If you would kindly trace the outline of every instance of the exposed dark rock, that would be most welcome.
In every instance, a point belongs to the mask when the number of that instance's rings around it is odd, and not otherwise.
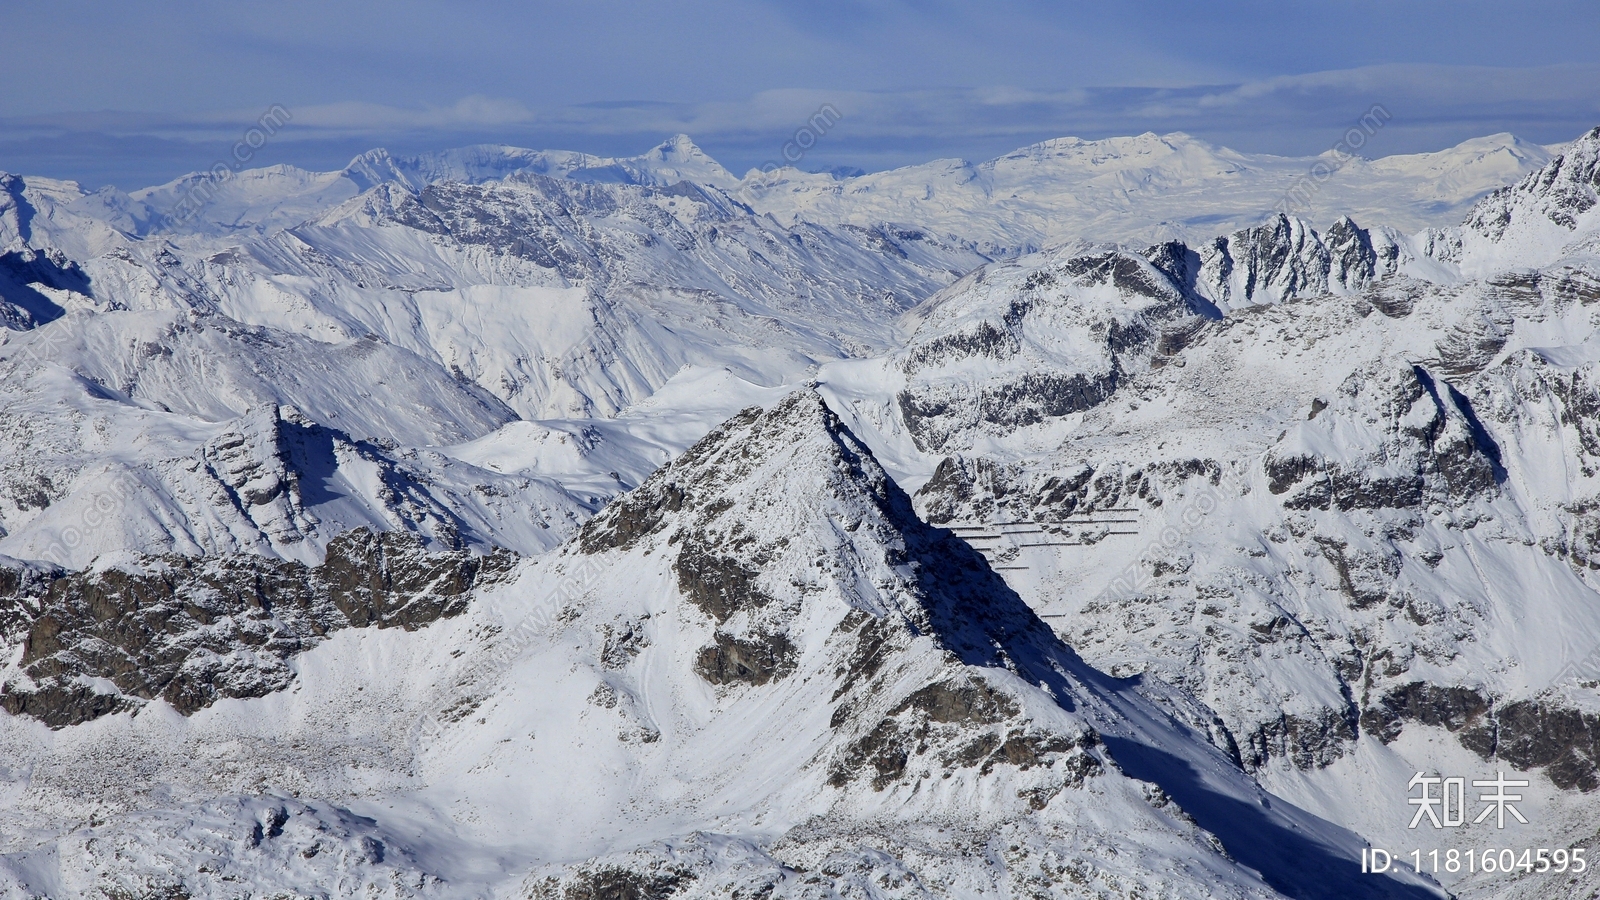
[[[1280,495],[1309,477],[1322,471],[1321,461],[1316,457],[1304,454],[1293,455],[1268,455],[1264,461],[1264,470],[1268,477],[1270,494]]]
[[[1387,743],[1398,737],[1408,722],[1445,728],[1456,735],[1462,745],[1486,760],[1501,759],[1520,770],[1542,768],[1557,788],[1587,792],[1600,788],[1600,716],[1536,698],[1499,704],[1476,688],[1434,685],[1418,681],[1391,688],[1361,712],[1360,728]]]
[[[666,900],[696,877],[688,868],[662,866],[643,871],[613,865],[579,869],[562,879],[552,877],[531,886],[529,896],[538,900]]]
[[[767,635],[758,634],[743,639],[719,632],[714,636],[714,644],[701,649],[696,660],[695,671],[709,682],[720,685],[740,682],[755,685],[762,685],[774,680],[781,679],[794,670],[796,653],[787,636],[780,634]]]
[[[611,549],[625,549],[657,530],[667,514],[681,509],[686,496],[675,484],[660,485],[659,491],[643,494],[636,492],[628,494],[607,508],[607,518],[594,517],[587,522],[580,534],[580,545],[586,553],[596,553]]]
[[[285,688],[294,678],[287,661],[338,629],[364,626],[415,628],[464,611],[468,593],[477,585],[508,571],[516,559],[505,551],[481,557],[464,551],[427,552],[414,534],[357,529],[331,540],[324,563],[317,568],[245,554],[204,559],[175,556],[152,559],[138,572],[111,570],[56,575],[35,601],[12,593],[0,606],[26,618],[20,676],[2,687],[0,707],[11,713],[31,715],[57,728],[72,725],[160,698],[186,716],[222,698],[258,697]],[[116,692],[96,691],[86,679],[109,680]]]
[[[903,732],[899,723],[886,718],[876,726],[873,731],[852,744],[841,759],[835,761],[829,775],[829,785],[842,787],[866,772],[867,767],[871,766],[872,784],[875,790],[881,790],[902,776],[919,739],[917,735]]]
[[[1540,700],[1523,700],[1496,707],[1483,722],[1465,730],[1459,736],[1462,744],[1485,759],[1503,759],[1519,769],[1543,767],[1551,781],[1560,788],[1588,792],[1600,787],[1600,715],[1586,713]]]
[[[674,566],[677,573],[679,589],[688,600],[718,623],[722,623],[741,610],[760,608],[771,602],[771,597],[756,585],[758,573],[744,566],[738,559],[719,556],[706,551],[702,542],[690,539],[684,541]]]
[[[1311,234],[1298,232],[1287,216],[1279,214],[1266,223],[1215,239],[1201,254],[1205,259],[1203,278],[1213,285],[1213,291],[1220,299],[1238,306],[1267,299],[1267,288],[1276,288],[1284,297],[1304,292],[1320,292],[1326,290],[1331,261],[1327,248],[1314,240]],[[1234,296],[1232,286],[1235,273],[1243,270],[1239,296]]]
[[[1013,700],[980,680],[968,679],[959,682],[943,681],[926,686],[913,693],[892,711],[892,716],[910,709],[922,710],[932,722],[957,723],[979,725],[992,724],[1016,715],[1018,710]]]
[[[1165,300],[1171,297],[1175,286],[1172,282],[1156,279],[1130,255],[1118,251],[1074,257],[1062,264],[1062,271],[1087,284],[1109,284],[1124,292],[1157,300]],[[1167,273],[1156,267],[1162,275]]]
[[[483,556],[460,552],[427,553],[415,536],[401,532],[375,532],[360,528],[331,540],[324,563],[316,569],[316,579],[326,587],[329,598],[355,628],[373,625],[413,630],[442,618],[458,615],[465,609],[468,592],[486,576],[493,578],[509,570],[516,557],[504,552]]]
[[[1196,290],[1202,264],[1199,254],[1182,242],[1170,241],[1149,247],[1144,253],[1144,257],[1182,291],[1192,310],[1211,319],[1221,318],[1221,312],[1210,302],[1200,297]]]
[[[1436,351],[1439,361],[1437,368],[1440,374],[1447,378],[1464,378],[1477,374],[1492,362],[1507,345],[1514,322],[1507,314],[1491,309],[1452,325],[1436,343]]]
[[[642,622],[624,622],[616,626],[602,625],[600,629],[603,639],[600,661],[605,668],[620,669],[624,667],[651,643]]]
[[[1348,217],[1341,217],[1321,236],[1329,254],[1330,271],[1327,278],[1330,282],[1351,287],[1365,285],[1380,274],[1378,254],[1373,245],[1369,231],[1358,226]]]
[[[1324,768],[1343,756],[1358,734],[1354,717],[1343,710],[1325,709],[1310,718],[1285,714],[1262,724],[1245,736],[1239,748],[1240,758],[1247,770],[1254,770],[1264,765],[1272,758],[1286,758],[1301,769]]]
[[[1392,688],[1361,712],[1360,723],[1362,730],[1375,736],[1387,744],[1399,736],[1406,721],[1415,721],[1425,725],[1440,726],[1454,733],[1477,722],[1489,710],[1490,702],[1478,689],[1457,686],[1445,687],[1418,681]]]
[[[580,532],[579,547],[584,553],[593,554],[615,549],[628,549],[644,538],[660,532],[673,514],[696,505],[680,484],[666,478],[652,477],[638,488],[618,498],[585,523]],[[760,407],[750,407],[714,429],[675,460],[672,465],[678,468],[690,467],[726,442],[729,433],[755,421],[763,412]]]
[[[1379,283],[1362,295],[1362,299],[1368,302],[1384,316],[1395,319],[1406,318],[1414,310],[1417,300],[1425,294],[1426,287],[1413,280],[1401,277],[1396,277]]]
[[[1016,485],[1011,481],[1020,474],[984,458],[944,457],[937,466],[933,475],[917,492],[916,499],[928,523],[940,525],[959,520],[982,521],[996,517],[998,503],[1012,493]],[[1092,469],[1082,475],[1082,481],[1086,483]]]
[[[856,644],[848,660],[836,672],[841,684],[831,699],[836,700],[858,683],[870,678],[878,672],[887,656],[899,645],[903,632],[895,627],[886,617],[873,616],[858,610],[853,610],[839,626],[841,632],[856,632]],[[848,715],[848,706],[838,708]]]
[[[981,424],[993,425],[1005,430],[1012,430],[1091,408],[1103,402],[1115,392],[1123,374],[1114,364],[1109,371],[1099,374],[1042,372],[1026,374],[1011,381],[982,387],[976,393],[957,396],[905,390],[896,395],[897,406],[915,443],[927,453],[943,447],[959,432]]]
[[[1587,305],[1600,301],[1600,275],[1586,268],[1568,267],[1559,270],[1545,279],[1545,284],[1551,297],[1562,303],[1576,303]]]
[[[928,365],[973,357],[1003,359],[1012,356],[1020,349],[1020,341],[1012,330],[1003,330],[988,321],[980,321],[968,328],[941,336],[916,347],[908,356],[905,367],[909,373]],[[1026,309],[1026,305],[1013,303],[1005,318],[1019,320]]]
[[[909,695],[868,733],[851,744],[830,768],[829,784],[840,787],[869,774],[875,791],[905,778],[912,759],[927,756],[938,761],[945,775],[954,769],[976,768],[984,775],[1003,763],[1025,770],[1037,766],[1053,766],[1064,778],[1057,788],[1078,783],[1101,769],[1101,762],[1086,751],[1099,745],[1099,738],[1091,730],[1076,737],[1030,729],[1013,699],[978,679],[965,676],[933,683]]]
[[[928,523],[936,524],[991,521],[1002,518],[1026,519],[1044,523],[1061,523],[1074,516],[1135,502],[1157,508],[1194,478],[1215,486],[1221,484],[1222,466],[1217,460],[1195,458],[1164,460],[1136,468],[1107,463],[1098,470],[1087,461],[1042,470],[1035,464],[1000,464],[981,457],[954,457],[942,459],[930,480],[917,491],[914,501]]]

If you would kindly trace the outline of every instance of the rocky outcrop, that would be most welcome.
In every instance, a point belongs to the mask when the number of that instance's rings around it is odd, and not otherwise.
[[[1321,234],[1308,224],[1280,213],[1262,224],[1219,237],[1199,249],[1192,258],[1169,249],[1152,248],[1151,253],[1167,264],[1187,289],[1224,310],[1329,293],[1354,293],[1396,273],[1402,260],[1402,251],[1392,232],[1375,234],[1343,216]]]
[[[933,683],[908,695],[866,734],[856,740],[834,761],[829,776],[830,783],[839,787],[863,779],[880,791],[893,782],[925,775],[927,762],[947,777],[952,770],[972,767],[985,774],[1002,762],[1025,770],[1037,765],[1053,766],[1066,777],[1055,789],[1077,784],[1102,768],[1099,760],[1085,751],[1099,744],[1094,732],[1084,732],[1075,738],[1036,730],[1020,718],[1015,702],[973,677]]]
[[[616,865],[601,866],[577,868],[561,877],[551,876],[531,886],[527,894],[533,900],[666,900],[695,878],[689,868],[662,866],[654,870],[638,870]]]
[[[316,567],[244,554],[202,559],[174,556],[146,560],[138,570],[109,569],[29,579],[6,577],[13,589],[0,602],[24,648],[15,671],[0,689],[0,708],[14,715],[29,715],[59,729],[161,699],[187,716],[223,698],[259,697],[287,687],[294,677],[288,661],[339,629],[370,626],[415,629],[463,611],[473,588],[508,571],[515,558],[504,552],[481,556],[462,551],[428,552],[416,535],[360,529],[331,540],[324,563]]]
[[[758,686],[784,677],[794,670],[796,651],[786,635],[780,634],[769,635],[757,633],[743,639],[719,632],[714,637],[714,643],[701,651],[696,661],[695,671],[709,682],[720,685],[740,682]]]
[[[1478,203],[1467,217],[1464,227],[1491,240],[1502,241],[1547,223],[1569,231],[1576,228],[1579,217],[1595,207],[1600,200],[1600,128],[1594,128],[1568,145],[1562,154],[1515,185],[1496,190]]]
[[[625,550],[671,526],[677,512],[695,506],[695,499],[673,478],[658,473],[634,490],[618,498],[585,523],[579,534],[578,546],[586,554],[596,554],[611,550]],[[752,407],[742,411],[709,433],[673,461],[672,469],[688,468],[712,455],[735,432],[754,423],[764,412],[758,407]]]
[[[220,482],[233,506],[259,528],[265,537],[276,546],[300,542],[316,525],[318,520],[305,509],[300,489],[300,471],[294,466],[285,433],[286,427],[300,431],[317,428],[296,414],[290,413],[296,421],[286,426],[275,403],[249,411],[232,428],[207,443],[200,452],[207,473]]]
[[[924,320],[897,361],[908,382],[894,397],[897,410],[918,447],[933,452],[983,433],[1007,433],[1097,407],[1111,397],[1130,374],[1145,369],[1155,355],[1174,352],[1169,338],[1203,315],[1168,273],[1140,256],[1121,252],[1084,254],[1030,270],[1014,263],[969,277],[928,303],[916,313]]]
[[[1446,686],[1414,681],[1393,686],[1368,702],[1360,717],[1360,729],[1386,743],[1394,741],[1409,723],[1445,728],[1465,747],[1486,760],[1501,760],[1520,770],[1541,769],[1559,789],[1590,792],[1600,788],[1600,715],[1545,697],[1498,702],[1476,686]]]
[[[1073,374],[1028,374],[971,395],[949,395],[903,391],[896,395],[896,404],[904,422],[919,444],[926,449],[942,447],[959,432],[981,425],[990,425],[1006,430],[1035,425],[1050,419],[1089,409],[1105,401],[1116,389],[1121,373],[1115,367],[1099,375]]]
[[[1269,491],[1288,509],[1350,510],[1415,507],[1431,496],[1452,500],[1493,493],[1504,476],[1498,447],[1465,397],[1448,384],[1437,381],[1421,366],[1398,366],[1354,374],[1341,385],[1331,402],[1317,398],[1307,421],[1293,425],[1262,458]]]
[[[1354,717],[1344,710],[1324,709],[1312,716],[1282,715],[1259,725],[1242,739],[1239,746],[1240,760],[1245,768],[1253,771],[1264,766],[1273,758],[1287,759],[1300,769],[1323,768],[1343,757],[1358,734]]]
[[[1458,732],[1467,727],[1477,725],[1490,708],[1491,702],[1478,688],[1459,686],[1441,686],[1418,681],[1413,681],[1389,689],[1373,701],[1361,712],[1360,723],[1362,730],[1385,743],[1391,742],[1400,735],[1406,722],[1416,722],[1423,725],[1442,727],[1452,732]]]
[[[1519,769],[1542,768],[1555,785],[1564,789],[1590,792],[1600,788],[1600,714],[1587,713],[1559,703],[1538,699],[1529,699],[1504,704],[1493,709],[1481,722],[1459,734],[1461,743],[1484,758],[1505,760]]]
[[[1212,486],[1220,484],[1224,468],[1218,460],[1195,458],[1164,460],[1140,466],[1086,460],[1065,464],[1052,460],[1049,466],[1018,463],[998,463],[983,457],[949,456],[939,462],[932,477],[913,496],[919,512],[932,524],[1020,519],[1045,523],[1065,521],[1074,516],[1133,504],[1159,508],[1191,479],[1198,479]]]

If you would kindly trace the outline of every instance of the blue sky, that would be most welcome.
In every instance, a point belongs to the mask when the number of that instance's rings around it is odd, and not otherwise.
[[[1182,131],[1241,150],[1299,155],[1321,152],[1376,103],[1394,116],[1364,150],[1369,156],[1437,148],[1503,130],[1543,144],[1569,139],[1600,120],[1600,3],[1418,0],[1290,2],[893,2],[889,0],[630,2],[611,0],[350,3],[343,0],[248,2],[58,0],[6,9],[0,42],[7,78],[0,100],[0,169],[136,188],[212,165],[269,106],[282,105],[294,118],[253,160],[329,169],[376,145],[408,153],[486,141],[632,155],[682,130],[737,172],[770,159],[822,103],[844,116],[802,162],[809,169],[842,165],[876,169],[948,156],[986,158],[1044,138]]]

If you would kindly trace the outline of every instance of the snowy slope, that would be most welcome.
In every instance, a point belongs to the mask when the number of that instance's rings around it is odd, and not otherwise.
[[[226,895],[231,881],[303,891],[332,880],[382,896],[726,895],[735,888],[778,896],[1009,896],[1071,884],[1103,896],[1230,897],[1439,896],[1427,887],[1355,874],[1360,838],[1262,791],[1220,751],[1149,697],[1082,664],[968,548],[914,518],[909,500],[815,395],[805,391],[734,418],[596,518],[560,553],[526,564],[514,581],[422,631],[344,629],[295,664],[294,687],[256,699],[223,700],[190,716],[115,714],[52,736],[18,717],[0,720],[7,758],[33,761],[14,775],[0,872],[15,893],[57,889]],[[135,749],[86,771],[75,766],[110,740]],[[198,758],[146,751],[157,743],[211,748]],[[164,786],[156,798],[135,773],[154,763]]]
[[[107,554],[176,552],[204,554],[250,550],[309,562],[318,559],[326,540],[353,527],[413,530],[445,545],[506,546],[533,552],[555,545],[592,506],[549,479],[485,471],[424,448],[485,436],[516,417],[493,397],[403,350],[364,338],[337,347],[212,316],[194,317],[168,312],[78,312],[0,343],[0,552],[77,568]]]
[[[893,317],[984,258],[967,248],[864,230],[779,227],[708,189],[589,185],[528,174],[485,185],[443,184],[413,194],[393,184],[374,188],[313,223],[255,239],[175,248],[145,243],[122,255],[96,258],[85,265],[98,295],[130,308],[199,309],[336,343],[373,334],[482,385],[524,416],[610,414],[649,395],[684,365],[731,365],[752,381],[791,379],[818,361],[885,349],[896,339]]]

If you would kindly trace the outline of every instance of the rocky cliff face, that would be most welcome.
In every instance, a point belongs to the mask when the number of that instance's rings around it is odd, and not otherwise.
[[[1426,369],[1414,367],[1357,372],[1345,379],[1330,401],[1316,400],[1307,421],[1290,428],[1262,459],[1269,489],[1289,509],[1413,508],[1428,502],[1459,502],[1491,492],[1505,477],[1500,451],[1464,396],[1448,383],[1439,383]]]
[[[4,591],[1,642],[22,649],[0,689],[0,708],[62,728],[162,700],[186,716],[223,698],[259,697],[285,688],[293,681],[292,659],[340,628],[375,626],[413,629],[462,612],[472,590],[508,572],[514,557],[504,553],[480,557],[463,551],[428,553],[415,535],[359,529],[330,541],[324,563],[313,567],[246,554],[206,559],[167,557],[144,560],[138,569],[40,574],[28,570],[8,569],[0,582]]]
[[[1314,771],[1345,758],[1364,738],[1390,744],[1407,728],[1438,728],[1486,760],[1539,768],[1561,789],[1589,790],[1594,781],[1582,660],[1592,649],[1590,537],[1596,465],[1583,411],[1592,406],[1592,352],[1575,348],[1594,328],[1586,265],[1579,257],[1544,272],[1506,272],[1469,285],[1438,286],[1396,274],[1348,223],[1332,241],[1280,222],[1226,248],[1252,248],[1256,290],[1274,282],[1299,298],[1211,317],[1173,319],[1147,356],[1122,355],[1117,390],[1048,432],[935,446],[915,505],[928,520],[960,527],[1089,660],[1116,674],[1149,673],[1187,690],[1217,715],[1218,747],[1234,747],[1245,767],[1264,771],[1280,760]],[[1516,642],[1537,631],[1565,653],[1528,684],[1486,676],[1507,638],[1497,625],[1508,617],[1527,622]],[[1194,295],[1223,280],[1178,244],[1146,254],[1178,290]],[[974,278],[963,285],[971,321],[1000,321],[1017,303]],[[1017,342],[993,324],[968,332],[969,343],[1010,353]],[[946,418],[980,415],[983,395],[951,393]],[[1058,357],[1029,371],[1034,379],[1073,376],[1086,368]],[[1490,558],[1515,596],[1486,591],[1478,573]],[[1033,271],[1005,276],[1018,285],[1053,275],[1056,267],[1040,260]],[[1335,265],[1332,243],[1356,254]]]
[[[920,449],[930,452],[967,443],[983,434],[1006,434],[1096,407],[1111,397],[1127,374],[1147,367],[1154,356],[1169,351],[1197,325],[1197,315],[1167,275],[1136,255],[1115,252],[1072,257],[1040,266],[1007,265],[988,268],[957,285],[916,311],[917,327],[907,347],[894,357],[907,382],[894,399],[904,423]]]
[[[1322,294],[1354,292],[1396,274],[1410,255],[1393,232],[1363,229],[1345,215],[1320,233],[1308,223],[1279,213],[1260,225],[1219,237],[1190,251],[1181,244],[1159,245],[1148,250],[1145,255],[1180,285],[1222,311]]]

